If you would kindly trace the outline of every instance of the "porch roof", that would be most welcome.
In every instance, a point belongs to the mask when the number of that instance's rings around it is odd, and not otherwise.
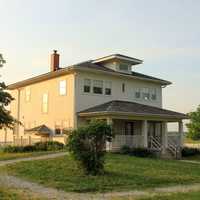
[[[183,119],[188,119],[188,116],[182,113],[175,112],[173,111],[160,108],[146,105],[133,102],[123,101],[116,100],[114,101],[110,101],[106,103],[95,106],[82,111],[77,114],[80,116],[91,116],[109,114],[111,115],[116,114],[139,116],[145,117],[146,116],[151,117],[149,116],[166,118]]]
[[[44,124],[39,126],[29,129],[24,130],[27,132],[36,132],[37,135],[50,135],[51,134],[51,130],[45,125]]]

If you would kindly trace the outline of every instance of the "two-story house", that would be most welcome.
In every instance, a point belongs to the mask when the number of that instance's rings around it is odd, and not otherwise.
[[[162,109],[162,89],[172,82],[139,73],[133,70],[144,61],[135,58],[117,54],[115,54],[92,60],[87,61],[63,68],[59,68],[59,55],[55,50],[51,57],[51,63],[50,72],[25,80],[9,85],[9,89],[15,100],[11,105],[11,112],[24,126],[18,125],[17,124],[13,132],[6,130],[5,135],[1,134],[1,141],[6,139],[7,141],[20,140],[25,140],[31,137],[36,139],[47,138],[64,142],[67,137],[65,134],[69,129],[74,129],[86,123],[93,118],[101,119],[105,120],[112,125],[116,135],[112,143],[105,145],[108,150],[119,150],[121,146],[126,145],[133,147],[142,147],[149,148],[164,152],[168,150],[175,154],[177,150],[177,147],[181,147],[182,143],[183,129],[183,124],[182,120],[188,117],[184,114]],[[172,140],[168,137],[167,130],[167,123],[176,122],[179,124],[179,135],[176,140]]]

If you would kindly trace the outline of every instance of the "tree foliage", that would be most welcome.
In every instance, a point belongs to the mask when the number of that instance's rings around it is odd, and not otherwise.
[[[191,112],[188,114],[190,118],[190,123],[186,124],[186,125],[188,129],[188,134],[187,136],[192,139],[195,140],[199,140],[200,138],[200,104],[195,112]]]
[[[103,173],[104,169],[104,163],[105,147],[106,141],[112,142],[111,141],[113,136],[112,133],[111,126],[106,124],[106,122],[98,120],[93,120],[87,125],[71,132],[68,139],[68,144],[67,144],[69,151],[74,158],[80,165],[83,169],[86,174],[96,175],[99,174]]]
[[[13,99],[11,95],[6,91],[7,88],[4,82],[1,82],[0,85],[0,129],[5,128],[11,128],[11,130],[14,126],[15,122],[17,122],[17,120],[16,120],[11,116],[10,111],[9,111],[5,108],[10,104]],[[2,67],[5,62],[5,60],[3,58],[2,54],[0,54],[0,67]]]

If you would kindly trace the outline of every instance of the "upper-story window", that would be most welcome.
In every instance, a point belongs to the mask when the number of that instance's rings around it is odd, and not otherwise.
[[[157,95],[156,90],[157,89],[153,88],[150,90],[151,100],[156,100],[157,99]]]
[[[66,80],[63,80],[59,81],[59,94],[62,95],[66,95],[66,91],[67,93],[66,88],[67,83],[66,85]]]
[[[47,113],[48,111],[48,93],[44,93],[42,97],[42,111],[43,113]]]
[[[127,64],[121,63],[119,65],[119,70],[124,71],[128,71],[129,70],[129,66]]]
[[[102,94],[103,92],[103,81],[101,80],[93,80],[93,93],[96,94]]]
[[[137,88],[135,91],[135,98],[140,99],[141,97],[141,92],[140,88]]]
[[[142,96],[144,100],[149,100],[150,99],[150,95],[149,90],[148,88],[142,88]]]
[[[112,93],[112,85],[111,81],[105,81],[105,95],[111,95]]]
[[[125,83],[122,83],[122,91],[124,94],[125,90]]]
[[[30,87],[26,87],[25,90],[25,101],[28,102],[30,101],[31,96],[31,92]]]
[[[84,92],[86,93],[90,93],[91,91],[91,80],[89,79],[84,79]]]

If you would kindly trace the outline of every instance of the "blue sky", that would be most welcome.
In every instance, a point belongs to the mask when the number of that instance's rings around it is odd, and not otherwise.
[[[200,103],[200,30],[199,22],[200,18],[199,10],[200,8],[200,0],[105,0],[42,0],[0,0],[0,17],[1,21],[0,32],[0,53],[2,53],[7,61],[5,67],[1,69],[2,78],[7,84],[49,71],[49,55],[53,49],[58,49],[61,55],[61,64],[63,67],[78,62],[114,53],[119,53],[145,60],[144,64],[139,66],[134,70],[166,79],[172,81],[174,84],[164,89],[163,94],[163,103],[165,108],[171,109],[182,112],[188,112],[194,110]]]

